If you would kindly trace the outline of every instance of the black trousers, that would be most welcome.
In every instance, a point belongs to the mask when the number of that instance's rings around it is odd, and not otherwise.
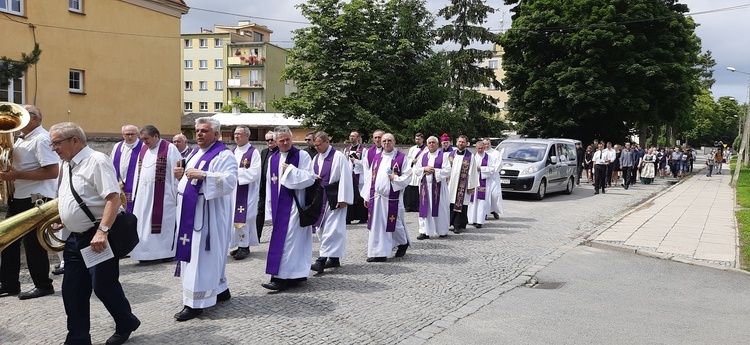
[[[265,220],[265,193],[260,193],[258,203],[258,210],[256,218],[256,228],[258,240],[260,242],[261,237]],[[263,184],[260,188],[266,188]]]
[[[16,289],[20,289],[20,280],[19,282],[21,260],[20,259],[20,253],[21,241],[23,241],[29,272],[36,288],[53,289],[52,280],[49,276],[49,260],[47,251],[41,245],[36,236],[36,231],[32,231],[23,236],[23,238],[12,243],[1,252],[0,275],[0,281],[7,288]],[[31,198],[18,199],[10,198],[7,218],[21,213],[34,207]]]
[[[347,209],[346,223],[349,224],[356,220],[360,222],[366,222],[368,219],[368,211],[364,204],[364,199],[362,198],[359,190],[358,179],[361,178],[359,175],[354,175],[353,184],[353,196],[354,194],[353,204],[348,206]]]
[[[636,184],[637,182],[637,178],[639,170],[636,166],[632,167],[630,173],[631,177],[630,184]]]
[[[419,212],[419,186],[406,186],[404,193],[404,204],[406,212]]]
[[[607,174],[609,170],[608,165],[604,164],[595,164],[595,190],[598,191],[601,189],[604,192],[607,179]],[[610,177],[611,179],[611,174]]]
[[[65,269],[62,285],[62,294],[65,311],[67,315],[67,329],[66,344],[91,344],[90,331],[90,299],[92,290],[103,304],[115,321],[115,333],[130,332],[135,328],[138,320],[132,312],[130,304],[125,295],[119,280],[119,258],[113,258],[87,269],[80,253],[80,249],[89,246],[90,236],[79,234],[71,234],[66,241],[64,253]]]
[[[468,205],[462,205],[461,212],[456,212],[454,209],[454,205],[452,202],[450,205],[451,214],[450,217],[450,225],[453,225],[454,229],[465,229],[468,223],[468,217],[467,213],[468,209]]]
[[[625,186],[629,186],[632,182],[633,180],[632,173],[637,170],[635,168],[625,166],[621,166],[621,168],[623,179],[623,185]]]

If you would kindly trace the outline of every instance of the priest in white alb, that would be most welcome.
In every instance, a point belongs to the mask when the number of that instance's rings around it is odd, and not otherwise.
[[[475,191],[470,198],[470,204],[468,207],[468,222],[478,228],[482,228],[485,221],[486,216],[490,211],[490,201],[491,197],[490,190],[491,190],[494,176],[497,175],[497,171],[494,159],[485,151],[484,143],[481,140],[476,142],[475,147],[477,151],[473,157],[479,179],[479,183]]]
[[[370,178],[365,183],[362,194],[370,215],[368,221],[368,257],[367,262],[384,262],[396,247],[395,258],[404,256],[409,245],[408,233],[406,228],[405,211],[403,200],[403,190],[410,183],[412,174],[411,165],[405,154],[395,149],[396,139],[390,132],[382,135],[383,151],[373,157],[369,174]]]
[[[373,132],[373,145],[369,147],[363,152],[362,157],[360,161],[363,180],[362,185],[362,189],[360,189],[360,194],[366,186],[369,182],[372,176],[371,173],[371,168],[372,162],[377,154],[381,153],[383,149],[382,144],[382,137],[385,133],[382,129],[378,129]],[[366,196],[363,200],[367,200]]]
[[[125,197],[126,203],[125,207],[127,212],[132,212],[133,204],[133,192],[135,184],[134,176],[137,164],[138,155],[143,144],[139,137],[139,132],[137,127],[133,125],[125,125],[121,127],[123,140],[118,143],[114,146],[110,155],[112,159],[116,174],[121,190]]]
[[[339,267],[341,258],[345,256],[346,242],[346,229],[347,207],[354,202],[354,190],[353,186],[351,164],[348,158],[340,151],[335,150],[330,144],[328,135],[324,132],[319,132],[314,135],[314,145],[318,153],[313,159],[313,169],[316,178],[320,180],[321,186],[325,189],[323,196],[322,214],[315,226],[316,233],[320,242],[319,258],[310,266],[312,271],[323,272],[325,268]]]
[[[202,314],[204,308],[210,307],[231,297],[225,272],[230,232],[232,228],[232,196],[237,184],[237,163],[231,151],[220,141],[220,122],[210,117],[203,117],[196,120],[196,140],[199,150],[188,159],[185,168],[179,167],[174,169],[175,178],[179,178],[177,215],[178,223],[177,249],[175,258],[178,262],[175,275],[182,277],[184,309],[174,315],[178,322],[192,319]]]
[[[261,159],[260,152],[249,141],[250,129],[246,126],[237,126],[234,131],[234,139],[236,146],[233,152],[238,165],[238,185],[236,191],[233,195],[233,230],[231,235],[229,248],[238,247],[229,253],[236,260],[242,260],[250,254],[249,247],[259,245],[259,239],[257,235],[256,218],[258,211],[258,197],[261,173]]]
[[[458,234],[465,230],[468,220],[467,214],[471,196],[474,192],[479,183],[478,174],[472,153],[466,149],[468,142],[466,135],[460,135],[456,141],[457,149],[448,154],[449,161],[451,165],[451,174],[449,184],[451,217],[450,218],[450,223],[453,227],[454,233]]]
[[[489,154],[490,158],[494,160],[494,166],[497,173],[492,176],[492,185],[489,191],[490,195],[490,206],[489,210],[495,219],[499,219],[499,214],[502,214],[504,210],[502,202],[502,190],[500,174],[503,165],[501,152],[491,146],[491,142],[489,138],[484,138],[483,140],[485,153]]]
[[[266,265],[266,273],[272,276],[270,282],[261,284],[264,288],[276,291],[282,291],[294,286],[306,280],[309,275],[312,261],[312,226],[301,226],[299,212],[294,199],[295,195],[302,206],[305,202],[305,188],[312,186],[315,181],[311,156],[292,145],[292,132],[287,126],[279,126],[274,129],[274,137],[279,150],[271,156],[268,163],[266,193],[266,219],[272,219],[272,232],[270,240]]]
[[[143,144],[138,155],[137,166],[134,176],[135,185],[134,192],[133,214],[138,218],[138,227],[139,243],[130,254],[131,260],[148,261],[174,258],[175,254],[177,199],[177,180],[172,172],[182,158],[176,146],[161,138],[159,130],[150,124],[140,130],[139,135]]]
[[[413,168],[413,173],[419,182],[419,216],[418,220],[419,230],[418,240],[428,239],[432,236],[446,237],[449,230],[449,193],[447,180],[451,172],[451,168],[447,156],[439,148],[438,137],[432,136],[427,139],[427,151],[419,156]]]

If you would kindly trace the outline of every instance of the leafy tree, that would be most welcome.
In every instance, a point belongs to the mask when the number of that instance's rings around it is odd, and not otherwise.
[[[41,50],[38,43],[35,43],[34,48],[30,54],[21,53],[21,61],[16,61],[4,56],[0,57],[0,87],[6,88],[9,84],[9,80],[21,78],[28,69],[39,61],[41,53]]]
[[[221,107],[221,113],[231,113],[234,111],[234,107],[237,107],[240,113],[245,113],[260,112],[260,110],[254,108],[250,108],[246,102],[241,98],[237,97],[233,98],[231,104],[227,104]]]
[[[698,67],[701,88],[708,90],[710,90],[715,82],[715,80],[713,77],[713,67],[715,67],[716,63],[712,56],[712,52],[709,50],[699,56]]]
[[[688,113],[693,106],[693,95],[698,94],[698,81],[696,67],[700,47],[698,38],[694,34],[695,23],[683,15],[689,8],[672,0],[524,0],[506,0],[506,4],[515,4],[512,28],[499,39],[505,51],[503,67],[506,72],[503,84],[509,95],[509,118],[518,123],[518,130],[525,135],[545,137],[573,137],[587,142],[594,138],[623,142],[630,134],[641,133],[642,140],[646,139],[648,127],[659,129],[662,124],[676,121],[679,115]]]

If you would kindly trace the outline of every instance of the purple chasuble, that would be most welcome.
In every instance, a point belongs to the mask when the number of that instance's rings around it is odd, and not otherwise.
[[[271,177],[267,180],[271,187],[272,229],[272,233],[268,253],[266,269],[266,273],[272,275],[278,275],[291,215],[292,207],[296,207],[293,194],[295,190],[287,188],[280,184],[280,176],[275,175],[278,171],[280,162],[281,151],[277,150],[270,158],[270,167]],[[286,163],[297,167],[299,164],[299,148],[292,146],[287,155]]]
[[[472,203],[475,199],[475,195],[478,200],[486,200],[486,179],[481,178],[481,174],[480,173],[479,183],[479,187],[478,187],[476,192],[472,194],[471,199]],[[480,166],[487,166],[488,162],[489,154],[485,153]]]
[[[196,208],[198,199],[203,182],[203,179],[193,179],[197,183],[188,182],[185,187],[181,208],[180,222],[175,260],[179,261],[190,262],[191,258],[191,243],[193,232],[204,230],[202,223],[200,228],[195,229],[194,225]],[[201,162],[205,162],[202,168],[203,171],[208,171],[211,160],[222,151],[228,149],[222,142],[216,141],[195,163],[194,168],[200,169]],[[208,238],[208,233],[206,250],[210,250]],[[175,275],[179,277],[179,262],[178,263],[178,270]]]
[[[430,216],[428,203],[426,175],[424,175],[420,181],[420,198],[419,217],[424,218]],[[431,217],[437,217],[439,212],[440,193],[442,182],[438,182],[437,181],[433,173],[432,183],[431,181],[432,191],[431,200],[432,208]],[[442,168],[442,163],[444,155],[443,153],[438,151],[437,157],[434,162],[434,167],[436,170]],[[430,152],[424,154],[422,160],[422,166],[424,167],[428,166],[429,158]]]
[[[320,168],[318,163],[317,154],[314,160],[314,171],[317,175],[321,176],[321,187],[324,188],[330,184],[330,173],[332,165],[333,157],[335,153],[335,149],[331,146],[327,157],[323,160],[322,171]],[[324,192],[322,201],[321,214],[314,226],[313,230],[318,227],[319,227],[323,220],[326,206],[327,206],[327,193]]]
[[[394,191],[391,184],[388,198],[387,221],[386,232],[394,232],[397,218],[398,217],[399,199],[400,191]],[[374,206],[373,200],[375,195],[375,184],[379,166],[382,160],[382,152],[375,155],[372,167],[372,178],[370,192],[370,201],[368,205],[368,221],[367,228],[371,231],[372,214],[372,210]],[[401,167],[403,164],[405,158],[405,154],[396,150],[396,154],[392,162],[391,170],[397,175],[401,177]]]
[[[167,164],[166,163],[169,144],[166,140],[161,140],[159,146],[156,162],[155,172],[154,199],[152,217],[152,225],[151,234],[160,234],[162,225],[163,207],[165,188]],[[143,158],[149,149],[147,145],[142,145],[141,149],[138,156],[138,168],[139,174],[138,179],[139,181],[141,176],[140,172],[142,168]],[[138,181],[136,181],[136,198],[137,196]]]
[[[133,203],[132,193],[134,184],[133,181],[134,174],[136,167],[138,156],[135,152],[140,152],[143,145],[143,142],[139,140],[137,144],[133,147],[130,158],[127,172],[125,172],[125,184],[123,189],[126,199],[126,212],[132,213]],[[121,171],[120,170],[120,163],[122,156],[122,146],[124,145],[124,141],[119,143],[115,152],[115,156],[113,159],[113,163],[116,171],[116,175],[119,181],[123,180]]]
[[[238,183],[236,193],[236,202],[234,216],[234,224],[235,228],[240,228],[245,225],[247,216],[247,201],[249,189],[249,184],[240,185]],[[247,169],[250,165],[253,153],[255,149],[251,144],[247,151],[243,155],[239,163],[239,169]],[[237,149],[235,148],[233,152]]]
[[[457,189],[456,196],[454,203],[453,211],[458,212],[462,212],[462,208],[464,201],[465,194],[467,187],[467,182],[469,174],[469,170],[472,157],[472,154],[465,149],[461,163],[461,167]],[[450,152],[449,159],[452,165],[453,163],[455,155],[456,157],[457,150]]]

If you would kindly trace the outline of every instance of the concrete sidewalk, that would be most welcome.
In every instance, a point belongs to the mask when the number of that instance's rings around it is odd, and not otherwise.
[[[701,170],[654,198],[649,200],[592,237],[591,245],[597,247],[609,247],[672,260],[729,268],[739,268],[738,253],[738,233],[734,213],[736,201],[734,190],[730,185],[731,173],[725,166],[721,175],[705,176],[707,171],[703,165]]]

